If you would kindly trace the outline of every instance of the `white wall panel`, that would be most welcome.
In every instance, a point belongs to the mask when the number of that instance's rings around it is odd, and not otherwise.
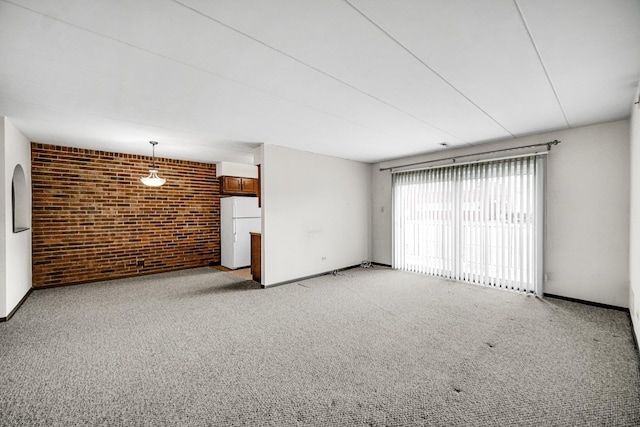
[[[262,283],[266,286],[326,272],[359,264],[370,257],[371,174],[369,165],[361,163],[270,145],[264,145],[261,170],[263,227],[262,233],[263,253],[263,266]]]
[[[640,342],[640,104],[632,106],[632,113],[630,121],[631,134],[630,137],[631,142],[630,169],[630,230],[629,235],[630,243],[629,260],[630,274],[629,303],[630,313],[635,330],[637,341]],[[640,84],[635,95],[635,101],[639,100],[640,96]]]
[[[12,206],[12,179],[16,165],[21,165],[25,176],[28,205],[26,212],[27,218],[23,218],[23,225],[31,226],[31,144],[12,124],[6,117],[0,117],[4,125],[2,151],[0,157],[2,161],[0,185],[3,187],[0,195],[3,199],[1,216],[3,229],[2,234],[4,236],[0,250],[3,260],[4,268],[0,268],[0,289],[3,288],[4,305],[0,309],[0,317],[8,316],[32,286],[31,229],[17,233],[13,233]]]

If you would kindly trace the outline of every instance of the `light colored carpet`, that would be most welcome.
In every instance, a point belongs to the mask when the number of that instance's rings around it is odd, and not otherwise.
[[[221,266],[215,266],[214,268],[218,270],[230,273],[240,277],[244,279],[245,280],[252,280],[253,278],[251,272],[251,268],[245,268],[234,270]]]
[[[154,276],[35,291],[10,321],[0,324],[0,425],[7,425],[346,425],[534,425],[640,425],[640,372],[627,313],[553,299],[536,298],[385,269],[355,269],[269,289],[259,289],[256,284],[210,267]]]

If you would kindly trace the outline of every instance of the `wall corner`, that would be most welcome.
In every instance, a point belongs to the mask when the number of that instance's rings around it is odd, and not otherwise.
[[[2,204],[1,214],[3,223],[1,245],[2,249],[2,270],[0,287],[3,297],[2,311],[0,317],[7,317],[20,303],[30,290],[32,285],[31,216],[32,212],[31,201],[31,143],[7,118],[3,116],[2,137],[2,166],[0,187]],[[14,223],[16,211],[20,214],[20,227],[14,227]],[[24,200],[24,206],[16,207],[16,200]],[[19,186],[14,181],[16,177],[20,178]],[[22,192],[17,197],[13,192],[17,190]],[[21,172],[16,175],[15,171]]]

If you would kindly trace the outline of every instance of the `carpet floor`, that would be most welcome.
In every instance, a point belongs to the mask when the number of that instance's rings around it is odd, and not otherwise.
[[[549,298],[543,299],[380,268],[351,270],[267,289],[211,267],[137,278],[34,291],[10,321],[0,324],[0,425],[181,425],[245,425],[438,426],[469,425],[640,426],[640,365],[633,341],[628,313]]]

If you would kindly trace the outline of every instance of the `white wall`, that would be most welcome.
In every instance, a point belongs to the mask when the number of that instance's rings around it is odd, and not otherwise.
[[[216,165],[216,174],[218,177],[223,176],[233,176],[251,178],[258,178],[258,170],[255,165],[238,163],[230,162],[217,162]]]
[[[630,269],[629,308],[635,331],[637,340],[640,344],[640,104],[632,106],[632,110],[630,122],[631,136],[630,135],[631,144],[630,167],[631,167],[630,192],[631,203],[630,212]],[[640,86],[639,84],[634,100],[640,99]]]
[[[6,283],[7,253],[6,238],[7,234],[12,232],[12,224],[10,223],[11,217],[7,217],[5,213],[7,202],[6,194],[7,194],[5,182],[6,182],[5,149],[6,145],[5,138],[5,127],[6,119],[0,115],[0,318],[7,318],[7,281]],[[11,190],[9,186],[9,204],[11,201]]]
[[[547,184],[547,226],[545,258],[548,277],[544,290],[547,293],[623,307],[628,307],[629,251],[629,120],[615,122],[548,133],[489,144],[373,165],[373,187],[378,193],[373,196],[373,261],[391,264],[391,236],[391,217],[387,214],[391,209],[390,177],[387,173],[379,172],[379,168],[451,156],[540,143],[558,139],[562,144],[553,147],[548,159]]]
[[[607,124],[579,128],[557,135],[563,142],[550,156],[548,160],[546,270],[549,276],[544,292],[624,307],[628,307],[629,229],[629,124],[626,120]]]
[[[32,286],[31,229],[18,233],[13,233],[11,189],[14,170],[17,164],[21,165],[25,175],[28,194],[29,206],[27,210],[28,217],[26,222],[30,228],[31,222],[31,159],[30,142],[6,118],[2,117],[3,129],[2,144],[1,181],[2,193],[0,197],[2,201],[1,213],[2,221],[2,242],[0,246],[3,266],[0,270],[0,277],[3,299],[0,309],[0,317],[7,317]]]
[[[371,167],[367,164],[271,145],[262,145],[262,153],[255,153],[261,163],[263,228],[262,232],[263,254],[262,284],[266,286],[331,271],[358,264],[370,258]]]

